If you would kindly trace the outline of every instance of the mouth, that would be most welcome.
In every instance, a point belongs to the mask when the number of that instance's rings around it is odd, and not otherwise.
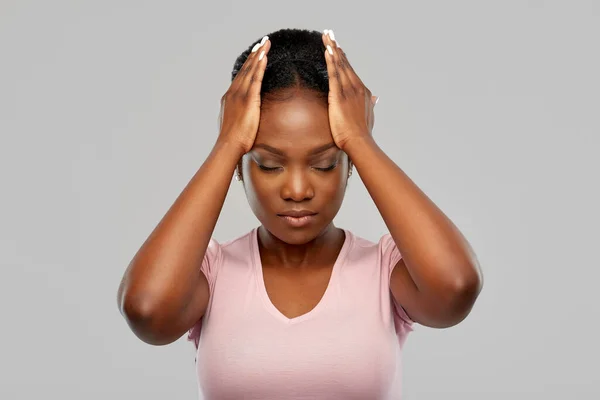
[[[311,211],[305,210],[298,211],[292,211],[280,214],[277,215],[287,224],[293,227],[303,227],[309,225],[316,217],[317,213]]]

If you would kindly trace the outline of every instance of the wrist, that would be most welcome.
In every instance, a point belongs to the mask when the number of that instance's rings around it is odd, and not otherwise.
[[[358,151],[365,146],[371,146],[375,144],[375,142],[372,135],[366,134],[358,134],[353,136],[346,140],[342,148],[341,148],[344,152],[348,154],[353,153],[358,150]]]
[[[234,140],[223,138],[219,138],[216,142],[213,148],[213,152],[224,152],[232,154],[239,159],[247,152],[242,144]]]

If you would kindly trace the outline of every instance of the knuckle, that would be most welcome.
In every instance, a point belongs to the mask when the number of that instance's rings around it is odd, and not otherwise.
[[[251,79],[251,83],[257,83],[261,84],[262,82],[262,81],[258,75],[258,73],[257,75],[256,73],[252,75]]]
[[[231,92],[230,92],[227,97],[227,100],[233,102],[237,101],[239,98],[239,92],[235,91]]]

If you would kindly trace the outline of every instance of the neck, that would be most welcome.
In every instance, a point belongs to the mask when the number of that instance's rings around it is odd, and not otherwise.
[[[275,268],[292,269],[290,268],[303,269],[318,267],[329,264],[335,260],[345,240],[345,236],[344,231],[334,226],[332,222],[328,227],[321,232],[318,236],[306,243],[302,244],[290,244],[283,241],[271,234],[264,226],[260,226],[258,232],[258,242],[261,258],[264,266]]]

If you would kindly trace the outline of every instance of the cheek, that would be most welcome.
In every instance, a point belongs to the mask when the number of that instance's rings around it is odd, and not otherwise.
[[[248,200],[255,211],[259,211],[259,209],[271,209],[270,204],[281,200],[281,181],[277,179],[269,179],[258,167],[248,162],[243,167],[244,183]],[[348,170],[346,165],[342,165],[335,172],[317,177],[311,182],[314,188],[317,201],[325,203],[321,206],[338,208],[343,200],[347,183]]]
[[[266,206],[270,201],[271,203],[277,194],[274,188],[269,187],[264,180],[262,181],[256,179],[252,181],[252,190],[254,194],[255,200]]]
[[[342,169],[338,172],[337,172],[330,177],[330,179],[323,180],[321,184],[319,185],[319,189],[317,193],[320,197],[328,199],[332,206],[338,207],[344,196],[346,185],[346,175]]]
[[[273,186],[272,181],[265,179],[262,173],[256,168],[249,167],[244,169],[245,177],[246,194],[249,202],[250,202],[253,209],[257,210],[261,208],[269,208],[268,204],[274,200],[278,195],[277,188]]]

